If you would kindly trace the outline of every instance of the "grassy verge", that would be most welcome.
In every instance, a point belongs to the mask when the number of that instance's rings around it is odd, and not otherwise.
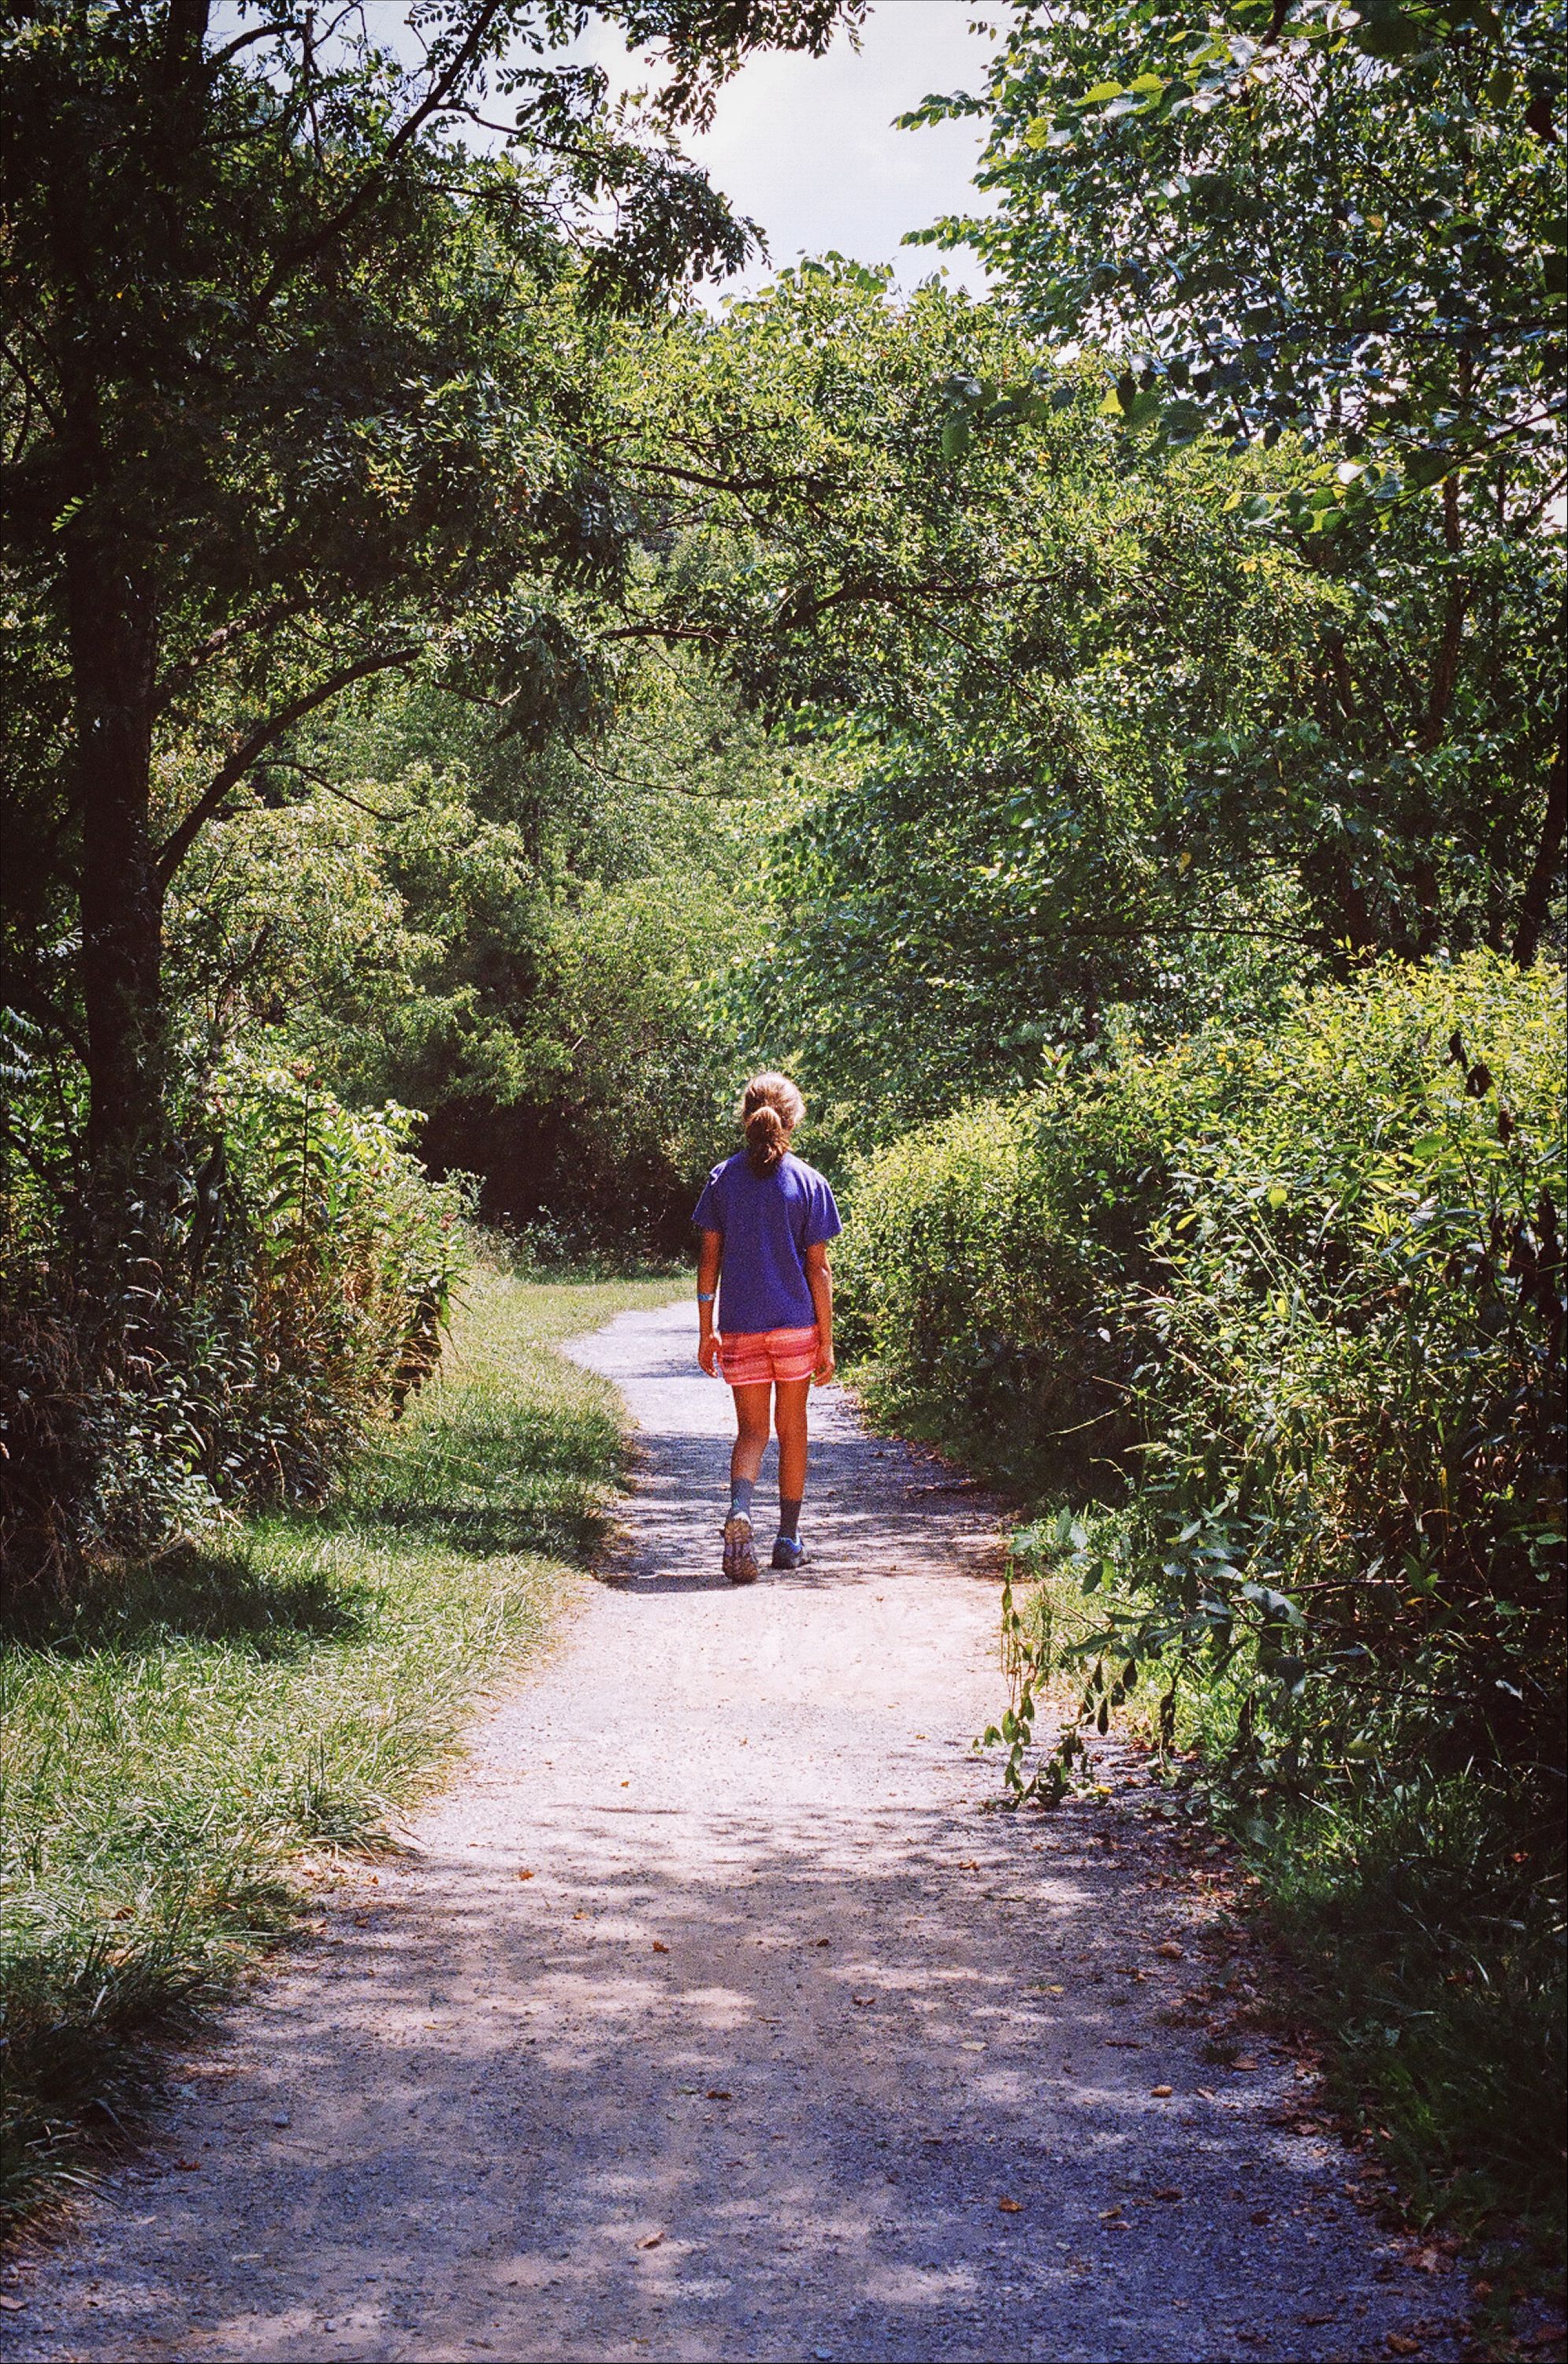
[[[1368,2135],[1411,2222],[1459,2236],[1496,2280],[1498,2299],[1554,2288],[1562,2226],[1563,1956],[1560,1836],[1533,1828],[1509,1792],[1467,1774],[1373,1762],[1332,1800],[1260,1811],[1257,1794],[1229,1782],[1240,1697],[1184,1689],[1165,1766],[1184,1810],[1234,1838],[1250,1895],[1283,1967],[1275,2013],[1311,2037],[1331,2105]],[[1064,1705],[1076,1703],[1071,1650],[1106,1622],[1106,1593],[1085,1594],[1078,1567],[1051,1548],[1058,1505],[1041,1501],[1041,1474],[1015,1440],[979,1436],[939,1399],[878,1369],[849,1374],[873,1423],[929,1442],[1034,1509],[1015,1538],[1014,1578],[1028,1657],[1037,1667],[1068,1662],[1052,1689]],[[1150,1672],[1127,1699],[1119,1721],[1129,1735],[1156,1746],[1163,1677]],[[1082,1511],[1090,1562],[1127,1513],[1099,1503]]]
[[[84,2147],[145,2098],[153,2071],[147,2038],[198,2015],[287,1927],[304,1898],[297,1868],[313,1850],[384,1845],[397,1816],[449,1767],[475,1691],[542,1636],[603,1531],[599,1506],[620,1475],[622,1437],[613,1390],[553,1354],[552,1344],[630,1306],[667,1301],[672,1282],[528,1284],[483,1271],[473,1278],[442,1374],[364,1460],[345,1497],[324,1515],[259,1520],[217,1550],[184,1552],[105,1583],[63,1622],[7,1637],[0,1665],[6,1897],[0,1957],[5,2030],[0,2210],[15,2216],[80,2169]]]
[[[1329,1795],[1293,1801],[1232,1777],[1240,1700],[1223,1686],[1181,1693],[1163,1765],[1174,1796],[1191,1815],[1228,1832],[1284,1972],[1273,2013],[1312,2039],[1330,2104],[1370,2138],[1376,2161],[1393,2174],[1408,2221],[1451,2232],[1488,2254],[1491,2269],[1520,2292],[1540,2292],[1558,2252],[1562,2219],[1563,1972],[1559,1840],[1525,1825],[1513,1795],[1469,1774],[1373,1761]],[[1086,1597],[1078,1573],[1107,1539],[1118,1513],[1085,1511],[1086,1553],[1063,1562],[1053,1550],[1055,1522],[1023,1528],[1015,1538],[1015,1601],[1023,1621],[1022,1653],[1036,1667],[1063,1667],[1058,1692],[1073,1705],[1072,1647],[1102,1626],[1113,1599]],[[1147,1674],[1129,1695],[1118,1720],[1132,1738],[1157,1747],[1162,1676]]]

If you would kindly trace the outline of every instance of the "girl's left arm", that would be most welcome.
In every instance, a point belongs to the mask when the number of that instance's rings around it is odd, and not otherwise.
[[[806,1273],[813,1301],[819,1336],[819,1351],[817,1366],[812,1376],[816,1384],[824,1385],[834,1377],[836,1366],[833,1344],[833,1303],[831,1273],[826,1243],[817,1243],[807,1246],[805,1252]]]
[[[701,1232],[697,1274],[699,1328],[698,1358],[701,1368],[711,1377],[715,1369],[719,1338],[714,1325],[714,1298],[717,1291],[721,1266],[723,1233],[705,1228]]]

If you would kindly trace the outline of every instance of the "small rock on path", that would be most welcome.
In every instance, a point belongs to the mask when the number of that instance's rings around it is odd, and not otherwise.
[[[139,2161],[83,2206],[66,2240],[24,2275],[5,2334],[18,2359],[895,2358],[1307,2358],[1458,2352],[1433,2291],[1343,2191],[1353,2163],[1336,2143],[1287,2126],[1293,2069],[1264,2051],[1247,2075],[1204,2064],[1197,2035],[1162,2017],[1201,1967],[1191,1891],[1161,1880],[1161,1843],[1127,1801],[1071,1804],[1051,1819],[979,1813],[996,1779],[969,1751],[999,1701],[995,1515],[929,1461],[866,1435],[834,1392],[817,1399],[806,1569],[732,1589],[717,1567],[729,1417],[727,1391],[695,1370],[690,1306],[625,1315],[573,1351],[621,1387],[640,1430],[640,1471],[620,1551],[583,1598],[562,1647],[475,1731],[464,1777],[417,1823],[422,1856],[333,1900],[325,1937],[227,2015]]]

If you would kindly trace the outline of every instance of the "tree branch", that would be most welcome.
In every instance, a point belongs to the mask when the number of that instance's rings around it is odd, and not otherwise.
[[[412,643],[396,650],[380,652],[341,668],[256,728],[214,777],[197,801],[157,853],[157,870],[160,886],[166,888],[204,825],[216,814],[225,797],[270,747],[296,722],[357,681],[414,662],[421,652],[421,644]]]
[[[209,662],[235,641],[309,610],[311,600],[305,597],[282,600],[250,617],[237,619],[214,630],[186,656],[172,666],[156,686],[153,696],[153,713],[161,714],[178,693]]]
[[[1547,801],[1540,839],[1525,890],[1511,954],[1520,967],[1532,965],[1549,911],[1551,892],[1560,866],[1568,819],[1568,764],[1565,760],[1564,730],[1568,724],[1568,708],[1559,713],[1557,744],[1548,784]]]
[[[331,795],[370,817],[384,822],[395,822],[409,819],[416,808],[410,804],[398,812],[385,812],[360,799],[319,770],[293,757],[273,758],[276,767],[295,771]]]
[[[74,1023],[41,989],[30,986],[12,973],[0,974],[0,1001],[39,1020],[55,1031],[85,1068],[89,1065],[86,1041]]]
[[[429,121],[443,109],[482,52],[502,7],[502,0],[484,0],[467,36],[422,99],[391,137],[382,155],[347,202],[331,214],[315,235],[281,257],[261,289],[252,309],[257,316],[265,311],[288,278],[339,240],[365,207],[391,167]]]

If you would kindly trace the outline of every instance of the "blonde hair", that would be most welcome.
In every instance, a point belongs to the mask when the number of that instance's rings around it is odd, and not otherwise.
[[[776,1170],[788,1147],[789,1135],[804,1118],[806,1103],[800,1091],[789,1077],[771,1070],[753,1076],[745,1086],[737,1113],[746,1139],[748,1160],[754,1173],[764,1177]]]

